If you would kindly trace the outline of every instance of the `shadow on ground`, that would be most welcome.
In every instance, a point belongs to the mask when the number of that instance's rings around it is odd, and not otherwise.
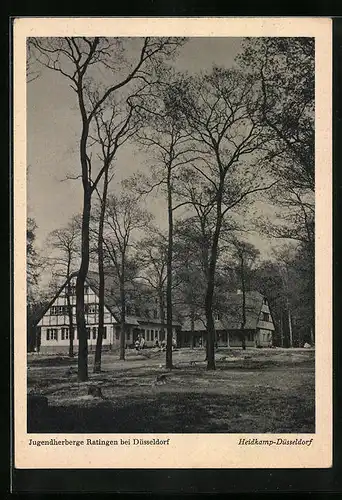
[[[278,394],[275,398],[270,397],[267,404],[255,394],[251,397],[245,396],[226,396],[209,394],[183,393],[184,394],[161,393],[153,397],[137,398],[122,406],[119,401],[107,400],[88,405],[49,406],[40,410],[32,409],[28,414],[28,432],[51,433],[193,433],[309,433],[315,432],[314,419],[314,405],[311,399],[303,404],[302,398],[292,397],[280,400]]]

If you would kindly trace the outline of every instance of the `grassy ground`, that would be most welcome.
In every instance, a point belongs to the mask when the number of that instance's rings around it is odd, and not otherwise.
[[[182,349],[173,352],[174,371],[169,372],[164,369],[165,354],[155,350],[144,350],[142,354],[128,350],[126,361],[119,361],[116,353],[103,353],[102,374],[91,374],[93,359],[89,355],[89,383],[77,383],[77,360],[71,361],[65,357],[28,355],[28,391],[45,395],[48,399],[48,407],[44,410],[30,411],[28,417],[28,432],[61,432],[136,433],[140,432],[163,433],[221,432],[226,433],[280,433],[315,432],[314,417],[314,351],[301,349],[257,349],[237,350],[219,349],[216,354],[217,371],[207,371],[203,349]],[[87,395],[89,385],[100,385],[104,399]],[[166,383],[159,383],[156,377],[162,373],[166,374]],[[71,375],[68,373],[70,366],[74,366]]]

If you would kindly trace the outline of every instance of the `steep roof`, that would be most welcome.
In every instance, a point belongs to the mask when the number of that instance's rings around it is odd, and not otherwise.
[[[118,323],[120,322],[120,308],[118,304],[118,297],[119,285],[116,276],[108,270],[105,271],[105,295],[104,300],[105,306],[110,312]],[[142,297],[145,293],[146,296],[151,295],[151,289],[143,283],[136,282],[134,283],[127,283],[126,286],[127,294],[130,296],[133,303],[136,296]],[[126,315],[125,318],[126,324],[135,326],[139,326],[142,323],[151,323],[160,324],[161,320],[141,315]],[[46,313],[70,280],[78,275],[76,271],[66,280],[52,299],[41,311],[36,323],[36,325]],[[86,282],[94,292],[97,295],[99,295],[99,276],[97,272],[92,271],[88,271]],[[172,325],[176,326],[181,325],[174,321]],[[148,299],[146,298],[146,303],[148,303]]]
[[[60,294],[66,285],[71,279],[77,275],[77,273],[72,273],[66,281],[60,286],[58,290],[50,301],[46,303],[42,309],[40,311],[39,315],[37,315],[35,321],[35,325],[37,325],[42,318],[50,308],[56,299]]]
[[[112,289],[118,290],[118,283],[114,275],[109,273],[105,273],[105,294],[104,299],[105,305],[109,310],[112,314],[117,322],[121,321],[120,320],[120,309],[118,306],[118,296],[112,293]],[[89,270],[86,281],[96,294],[99,295],[99,277],[98,273]],[[139,326],[139,323],[136,316],[126,315],[125,318],[127,324]]]
[[[220,314],[220,320],[215,320],[215,330],[236,330],[241,328],[242,316],[242,303],[243,297],[242,293],[228,293],[225,300],[226,304],[225,309]],[[246,307],[246,320],[245,329],[256,329],[263,301],[263,295],[256,291],[249,291],[245,293]],[[200,319],[196,319],[194,327],[195,331],[202,331],[206,329],[205,322],[205,316]],[[186,331],[191,331],[191,323],[189,317],[183,322],[182,329]]]

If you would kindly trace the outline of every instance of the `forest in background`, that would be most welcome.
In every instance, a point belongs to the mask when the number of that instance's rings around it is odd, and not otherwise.
[[[98,271],[100,284],[99,333],[93,371],[101,371],[101,349],[106,269],[112,269],[117,279],[122,332],[129,298],[127,292],[135,281],[146,283],[157,295],[167,334],[166,367],[172,368],[172,321],[187,313],[193,318],[205,316],[208,335],[207,358],[208,369],[215,369],[214,315],[226,306],[224,299],[228,292],[258,290],[268,298],[276,329],[275,345],[302,346],[305,342],[314,343],[314,57],[314,40],[310,38],[274,38],[244,39],[241,52],[231,68],[214,66],[209,70],[196,75],[176,71],[173,62],[188,40],[174,38],[115,39],[81,37],[28,39],[27,83],[32,86],[43,71],[59,71],[74,94],[80,117],[79,147],[79,174],[70,176],[66,181],[82,183],[83,201],[81,209],[66,226],[53,230],[47,239],[44,251],[38,251],[35,244],[36,222],[29,217],[27,223],[28,339],[29,351],[34,345],[33,325],[38,311],[72,273],[77,271],[76,316],[71,323],[79,331],[78,376],[81,381],[88,378],[88,358],[83,289],[88,270]],[[120,151],[133,145],[144,151],[148,163],[118,185],[116,175],[121,166],[117,159]],[[251,230],[272,241],[280,241],[270,259],[265,260],[248,238]],[[157,224],[148,208],[148,199],[161,199],[160,209],[164,211],[165,228]],[[255,208],[261,200],[271,206],[270,216]],[[52,276],[48,287],[41,287],[42,272]],[[124,338],[122,334],[120,359],[124,359]]]

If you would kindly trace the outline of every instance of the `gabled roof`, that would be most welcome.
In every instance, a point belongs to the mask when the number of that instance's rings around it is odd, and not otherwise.
[[[118,306],[117,297],[111,293],[113,288],[118,289],[118,285],[117,281],[113,275],[109,273],[105,273],[105,295],[104,299],[105,305],[114,317],[117,322],[120,323],[120,309]],[[97,295],[99,295],[99,277],[98,273],[89,270],[86,281],[90,287],[95,293]],[[131,325],[140,326],[136,316],[126,315],[125,318],[127,324]]]
[[[105,305],[110,311],[118,322],[120,321],[120,310],[118,298],[119,286],[116,276],[109,269],[105,274]],[[151,288],[144,283],[136,281],[134,283],[130,282],[125,284],[127,295],[132,298],[127,298],[127,305],[133,304],[135,306],[139,299],[148,304],[151,308]],[[160,319],[153,318],[142,315],[125,315],[126,324],[139,326],[142,323],[152,323],[159,324],[161,323]],[[93,271],[89,271],[87,277],[87,283],[98,296],[99,293],[99,274]],[[173,320],[173,326],[177,326],[181,324]],[[112,293],[113,288],[118,294]]]
[[[118,292],[119,288],[118,281],[113,273],[107,270],[105,273],[105,298],[104,300],[105,306],[110,312],[118,323],[120,322],[120,308],[118,305],[118,294],[112,293],[113,289]],[[138,326],[142,323],[149,323],[160,324],[160,319],[134,315],[126,315],[125,320],[128,325]],[[141,295],[144,293],[148,294],[152,291],[143,283],[137,282],[133,284],[128,282],[126,288],[128,294],[132,294],[137,293]],[[36,325],[46,313],[71,279],[77,277],[77,272],[70,274],[70,276],[63,284],[52,299],[41,312],[40,316],[37,319]],[[99,295],[99,276],[97,272],[92,271],[88,271],[86,282],[96,295]],[[176,326],[180,324],[173,321],[173,326]]]
[[[77,273],[72,273],[59,288],[58,290],[50,301],[46,303],[45,307],[43,307],[39,314],[36,318],[35,324],[37,325],[42,318],[50,308],[53,304],[56,299],[60,294],[63,290],[67,284],[73,277],[77,276]]]
[[[226,296],[226,307],[220,314],[220,320],[215,320],[215,330],[237,330],[241,328],[242,316],[242,305],[243,297],[242,293],[228,293]],[[256,329],[260,314],[264,296],[257,291],[249,291],[245,293],[246,307],[246,320],[245,329],[251,330]],[[205,315],[203,318],[195,320],[195,331],[201,331],[206,330],[205,322]],[[187,318],[182,325],[182,329],[186,331],[191,331],[191,323],[189,318]]]

